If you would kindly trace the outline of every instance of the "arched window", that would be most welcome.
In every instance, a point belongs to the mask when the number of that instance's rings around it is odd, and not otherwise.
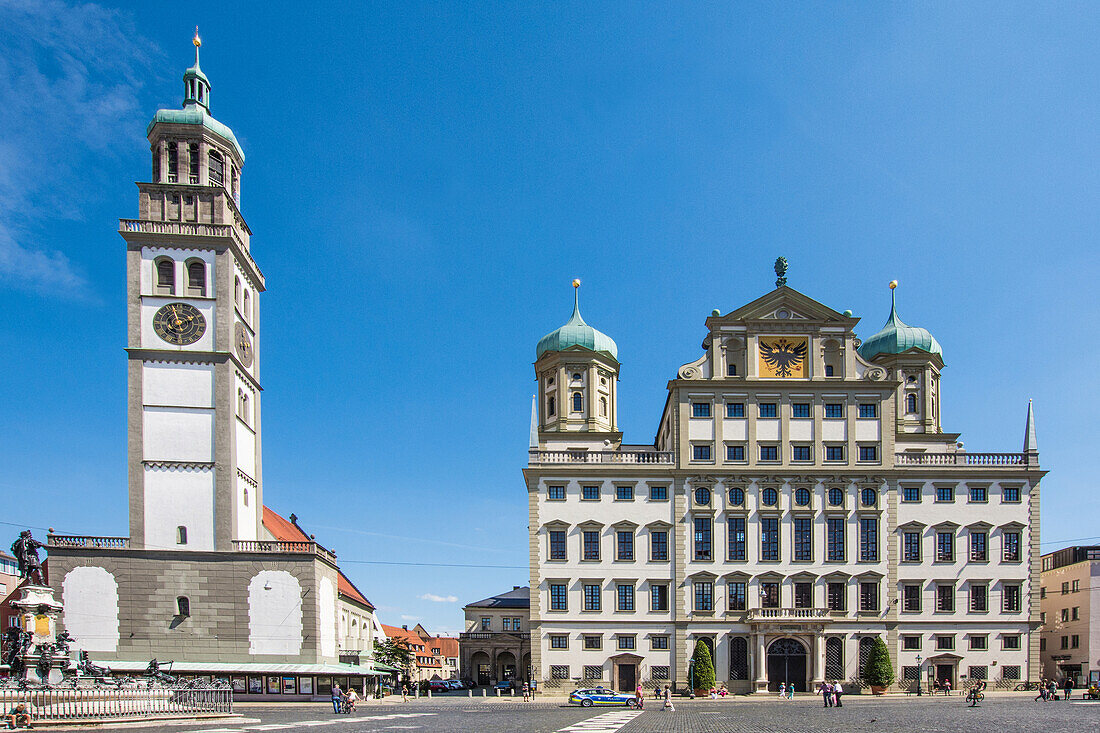
[[[737,366],[734,362],[727,365],[727,375],[732,377],[737,376]]]
[[[917,398],[916,394],[911,393],[906,396],[906,413],[913,414],[917,413]]]
[[[177,597],[177,615],[181,617],[190,617],[190,609],[189,600],[186,596]]]
[[[249,394],[242,389],[238,389],[238,415],[247,425],[250,416],[249,409]]]
[[[175,264],[173,260],[166,258],[160,258],[155,262],[156,278],[156,284],[155,293],[161,295],[175,295]]]
[[[241,304],[242,290],[241,281],[239,277],[235,277],[235,281],[234,296],[236,305],[239,308]]]
[[[172,183],[178,182],[179,158],[178,144],[174,141],[167,142],[168,161],[167,182]]]
[[[189,145],[189,183],[194,184],[199,184],[199,169],[200,165],[199,156],[199,146],[196,142]]]
[[[574,392],[572,398],[572,411],[578,413],[583,412],[583,400],[582,393],[578,392]]]
[[[234,201],[239,205],[240,194],[239,189],[239,177],[237,169],[235,167],[231,167],[232,192],[231,190]]]
[[[838,637],[830,637],[826,639],[824,675],[825,679],[830,679],[841,680],[845,679],[844,668],[844,657],[843,640]]]
[[[742,637],[733,637],[730,641],[730,680],[748,680],[748,644],[746,638]]]
[[[859,671],[861,678],[865,677],[867,664],[869,660],[873,646],[877,637],[871,636],[863,636],[859,642]]]
[[[250,302],[250,291],[246,288],[243,292],[243,313],[246,320],[251,321],[252,317]]]
[[[249,504],[249,493],[247,487],[243,489],[243,505],[247,507]]]
[[[187,545],[187,528],[184,526],[178,526],[176,532],[176,536],[177,544],[183,545]]]
[[[830,364],[825,364],[825,376],[830,377],[834,376],[834,366]]]
[[[607,399],[601,396],[600,401],[600,414],[603,418],[607,416]]]
[[[208,155],[208,169],[209,181],[211,185],[224,186],[225,180],[225,166],[224,159],[220,153],[215,150],[211,150]]]
[[[188,295],[203,297],[206,295],[206,266],[204,261],[200,260],[192,260],[187,263],[187,291]]]
[[[553,417],[556,412],[556,401],[554,396],[549,396],[547,404],[547,417]]]

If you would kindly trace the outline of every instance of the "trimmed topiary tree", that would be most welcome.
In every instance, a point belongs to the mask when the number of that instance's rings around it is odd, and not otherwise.
[[[882,638],[878,636],[871,647],[862,676],[866,683],[874,687],[888,687],[894,680],[894,673],[886,644]]]
[[[715,685],[715,673],[713,663],[708,645],[701,638],[696,645],[693,657],[693,662],[694,689],[708,690]]]

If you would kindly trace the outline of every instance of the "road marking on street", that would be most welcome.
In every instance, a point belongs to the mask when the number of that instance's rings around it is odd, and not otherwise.
[[[619,730],[636,717],[643,714],[643,711],[616,711],[598,715],[571,725],[561,729],[556,733],[613,733]]]

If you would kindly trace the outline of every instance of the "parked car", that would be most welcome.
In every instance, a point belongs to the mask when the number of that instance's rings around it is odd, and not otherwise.
[[[633,693],[620,693],[600,687],[596,688],[575,690],[569,697],[569,703],[584,707],[601,706],[613,706],[620,705],[632,708],[636,707],[637,701]]]
[[[467,678],[461,679],[461,683],[464,689],[473,689],[477,687],[476,683],[473,679]]]
[[[513,681],[509,680],[501,680],[494,685],[494,689],[505,691],[512,689],[513,685]]]
[[[459,690],[463,689],[463,685],[460,681],[453,679],[449,680],[444,681],[448,689],[453,690]]]
[[[428,688],[433,694],[448,691],[450,688],[444,680],[431,680],[428,684]]]

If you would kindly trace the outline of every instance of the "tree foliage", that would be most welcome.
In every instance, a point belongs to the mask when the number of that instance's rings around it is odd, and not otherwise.
[[[715,682],[715,672],[712,659],[708,645],[701,639],[697,641],[693,657],[694,662],[693,667],[694,685],[695,689],[708,689],[714,686]]]
[[[374,660],[383,664],[389,665],[406,672],[410,671],[414,660],[412,651],[408,647],[407,642],[402,639],[388,639],[374,641]]]
[[[870,650],[862,676],[867,684],[877,687],[888,687],[894,680],[894,672],[887,647],[883,639],[879,636],[874,642]]]

